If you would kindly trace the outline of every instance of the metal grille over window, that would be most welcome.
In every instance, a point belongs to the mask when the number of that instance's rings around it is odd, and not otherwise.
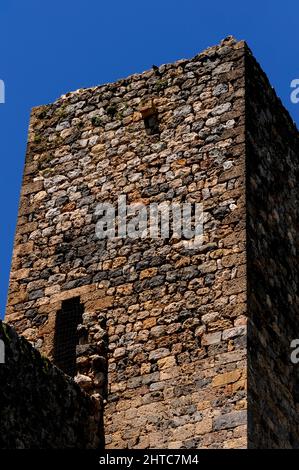
[[[76,346],[78,343],[78,339],[77,328],[78,324],[82,322],[83,306],[80,302],[80,297],[69,299],[62,302],[62,308],[57,312],[56,319],[54,345],[54,364],[67,374],[73,377],[76,373]]]

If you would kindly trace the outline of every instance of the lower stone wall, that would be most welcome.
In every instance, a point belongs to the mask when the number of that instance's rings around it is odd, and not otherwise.
[[[1,428],[0,439],[0,449],[42,448],[46,449],[63,448],[103,448],[102,408],[100,403],[83,392],[77,384],[57,368],[47,359],[40,355],[25,339],[18,336],[10,326],[0,322],[1,355],[5,351],[5,358],[1,357],[0,370],[0,424]]]

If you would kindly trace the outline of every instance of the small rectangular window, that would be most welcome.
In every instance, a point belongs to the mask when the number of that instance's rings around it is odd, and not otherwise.
[[[80,297],[69,299],[62,302],[62,308],[57,312],[56,319],[54,341],[54,362],[57,367],[70,376],[74,377],[76,373],[76,346],[78,343],[78,337],[77,330],[78,324],[82,322],[83,306],[80,302]]]
[[[144,118],[144,120],[145,128],[148,135],[156,135],[160,133],[158,117],[157,113],[156,113]]]
[[[152,99],[151,99],[141,104],[140,109],[141,114],[144,121],[145,128],[148,135],[153,135],[160,134],[159,124],[158,113],[157,109]]]

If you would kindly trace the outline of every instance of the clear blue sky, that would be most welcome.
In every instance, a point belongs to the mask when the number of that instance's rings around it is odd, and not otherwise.
[[[24,158],[30,109],[34,106],[51,102],[65,92],[109,82],[136,72],[142,72],[152,66],[190,57],[209,46],[216,44],[223,38],[231,34],[247,41],[294,120],[299,124],[299,106],[290,102],[290,81],[299,77],[298,49],[299,33],[299,0],[287,0],[280,2],[265,0],[254,0],[243,2],[239,0],[214,0],[210,2],[197,0],[153,0],[146,2],[139,0],[53,0],[46,2],[39,0],[1,0],[0,20],[0,78],[6,82],[6,104],[0,104],[0,143],[1,165],[0,200],[2,221],[1,226],[0,261],[0,316],[4,311]]]

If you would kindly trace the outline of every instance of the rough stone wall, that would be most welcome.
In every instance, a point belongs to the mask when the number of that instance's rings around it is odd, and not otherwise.
[[[51,105],[33,109],[12,268],[6,320],[46,355],[52,358],[56,313],[65,299],[79,296],[84,307],[83,324],[79,326],[80,344],[77,350],[78,381],[90,394],[107,396],[105,419],[107,447],[191,447],[243,447],[247,446],[246,376],[245,185],[244,181],[245,155],[244,43],[229,39],[189,60],[182,60],[111,84],[67,94]],[[98,202],[116,203],[119,194],[126,194],[128,202],[203,202],[205,212],[204,243],[200,250],[188,250],[180,240],[121,239],[100,241],[96,238],[94,210]],[[142,113],[150,101],[158,114],[159,134],[149,135]],[[109,370],[106,386],[106,360]]]
[[[27,449],[31,448],[40,449],[70,448],[74,449],[99,448],[103,447],[102,411],[99,403],[83,392],[78,385],[54,366],[49,360],[44,357],[23,338],[19,337],[11,327],[0,322],[0,339],[5,343],[5,363],[0,365],[0,430],[0,449]]]
[[[275,94],[265,75],[249,52],[246,56],[246,153],[248,228],[248,315],[249,319],[248,332],[248,395],[249,405],[248,430],[250,447],[261,448],[299,448],[299,396],[298,392],[299,376],[298,365],[292,365],[290,358],[290,344],[293,338],[298,338],[299,328],[298,301],[296,297],[298,285],[298,261],[296,241],[298,178],[299,137],[298,132],[290,117]]]

